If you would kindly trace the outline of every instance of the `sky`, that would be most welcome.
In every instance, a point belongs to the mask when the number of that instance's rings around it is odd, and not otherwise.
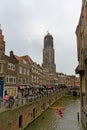
[[[10,56],[9,55],[9,51],[13,50],[14,54],[19,56],[28,55],[38,64],[42,65],[43,61],[43,57],[44,37],[47,33],[48,30],[53,37],[55,53],[55,58],[56,70],[57,72],[71,75],[75,75],[75,69],[78,64],[77,55],[77,44],[75,31],[78,24],[79,19],[81,11],[82,0],[0,0],[0,22],[6,44],[6,55]]]

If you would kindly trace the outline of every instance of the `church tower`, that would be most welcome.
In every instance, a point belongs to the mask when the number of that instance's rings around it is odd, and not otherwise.
[[[42,63],[43,68],[47,69],[49,73],[55,73],[56,71],[55,58],[54,50],[53,45],[53,39],[52,35],[50,35],[49,31],[46,36],[44,38],[44,42],[43,55],[43,65]]]

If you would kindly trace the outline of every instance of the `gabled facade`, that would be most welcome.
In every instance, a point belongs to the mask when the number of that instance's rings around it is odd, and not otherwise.
[[[17,84],[22,86],[26,86],[24,85],[29,86],[30,82],[30,64],[22,57],[17,56],[15,55],[16,58],[18,62],[18,69],[17,80]]]
[[[15,57],[13,53],[13,51],[11,51],[10,54],[10,56],[5,55],[4,60],[5,60],[4,69],[4,95],[6,90],[9,95],[17,96],[18,86],[17,85],[17,81],[18,67],[18,62]]]

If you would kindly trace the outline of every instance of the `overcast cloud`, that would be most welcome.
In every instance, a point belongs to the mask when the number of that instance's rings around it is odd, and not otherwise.
[[[3,30],[3,34],[5,38],[6,44],[6,54],[9,55],[10,50],[13,50],[15,54],[20,56],[28,54],[34,61],[41,65],[43,61],[42,50],[43,52],[43,40],[46,33],[48,31],[51,33],[54,39],[55,58],[56,68],[57,72],[60,72],[68,74],[75,74],[75,69],[78,64],[77,59],[77,48],[75,31],[78,23],[81,11],[81,8],[82,0],[0,0],[0,20],[1,26]]]

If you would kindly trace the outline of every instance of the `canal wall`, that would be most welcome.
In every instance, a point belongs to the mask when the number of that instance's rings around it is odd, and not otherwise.
[[[0,113],[0,130],[22,130],[27,127],[27,125],[33,121],[38,117],[47,109],[60,98],[64,96],[65,94],[66,96],[67,91],[63,91],[61,92],[56,92],[50,95],[37,100],[38,101],[29,102],[29,103],[19,107],[6,110],[6,111]]]
[[[83,124],[85,127],[86,129],[87,127],[87,106],[85,107],[83,107],[81,113],[81,120]]]

